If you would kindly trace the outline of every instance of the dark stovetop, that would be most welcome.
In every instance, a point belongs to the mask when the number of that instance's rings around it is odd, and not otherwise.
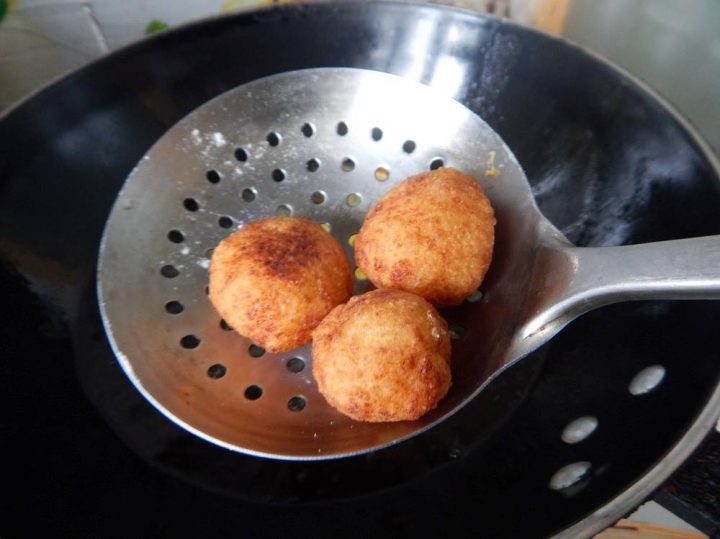
[[[654,497],[658,502],[705,533],[714,538],[720,537],[720,435],[717,431],[713,431],[701,447],[687,463],[673,475]]]

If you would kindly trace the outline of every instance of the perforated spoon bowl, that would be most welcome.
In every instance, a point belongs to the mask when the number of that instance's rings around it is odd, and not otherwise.
[[[103,320],[118,360],[139,391],[165,415],[188,430],[216,444],[245,453],[283,459],[319,459],[340,457],[376,450],[422,432],[452,415],[504,369],[551,338],[576,316],[603,304],[634,299],[720,298],[720,237],[710,237],[625,247],[575,248],[538,210],[525,175],[509,148],[481,118],[455,101],[420,84],[391,75],[355,69],[333,68],[290,72],[254,81],[225,93],[202,106],[174,126],[151,148],[128,178],[109,217],[101,247],[98,271],[98,287]],[[269,354],[230,329],[215,312],[206,296],[207,270],[212,249],[222,238],[247,222],[273,214],[302,215],[323,223],[352,256],[352,240],[370,206],[395,184],[410,175],[439,166],[453,166],[477,178],[493,203],[497,217],[496,246],[492,266],[481,288],[461,306],[442,312],[451,323],[453,337],[453,387],[437,408],[416,422],[369,424],[351,421],[330,407],[318,392],[311,375],[309,346],[284,354]],[[355,293],[362,293],[369,285],[358,271]]]

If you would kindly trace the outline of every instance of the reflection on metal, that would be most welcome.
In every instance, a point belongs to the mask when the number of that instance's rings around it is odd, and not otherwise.
[[[584,440],[594,432],[598,425],[598,419],[593,416],[584,416],[576,419],[569,423],[563,430],[561,438],[565,443],[572,444],[578,443]]]
[[[635,396],[642,395],[650,392],[656,388],[664,379],[666,372],[665,368],[661,365],[654,365],[644,369],[635,375],[630,384],[628,389],[631,394]]]
[[[575,462],[567,465],[558,470],[551,478],[548,484],[549,488],[553,490],[562,490],[567,489],[575,485],[584,478],[585,478],[592,467],[591,463],[583,461],[581,462]]]

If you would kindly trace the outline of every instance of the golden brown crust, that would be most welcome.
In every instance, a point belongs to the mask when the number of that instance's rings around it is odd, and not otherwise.
[[[389,191],[369,212],[355,242],[355,261],[377,288],[391,288],[412,292],[439,306],[457,305],[478,288],[490,264],[493,252],[495,219],[493,210],[479,183],[471,177],[453,168],[445,167],[433,171],[423,173],[405,180]]]
[[[451,348],[447,325],[431,304],[419,297],[405,292],[393,290],[376,290],[360,296],[355,296],[346,304],[334,308],[313,333],[313,373],[320,391],[331,405],[353,419],[372,422],[414,420],[431,410],[447,392],[451,384],[450,359]]]
[[[295,217],[272,217],[249,223],[223,240],[213,252],[210,268],[210,300],[225,321],[239,332],[271,352],[287,351],[309,342],[312,330],[333,307],[346,301],[352,292],[352,278],[350,266],[341,246],[319,224],[307,219]]]

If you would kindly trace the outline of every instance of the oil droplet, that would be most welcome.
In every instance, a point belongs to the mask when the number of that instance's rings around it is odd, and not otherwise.
[[[389,170],[387,168],[383,167],[378,167],[375,171],[375,179],[382,182],[387,180],[389,178],[390,174]]]
[[[475,292],[466,298],[466,301],[472,303],[482,300],[483,294],[480,290],[476,290]]]
[[[356,193],[350,193],[346,198],[346,202],[348,206],[352,207],[356,207],[360,205],[362,201],[362,198],[360,194]]]

